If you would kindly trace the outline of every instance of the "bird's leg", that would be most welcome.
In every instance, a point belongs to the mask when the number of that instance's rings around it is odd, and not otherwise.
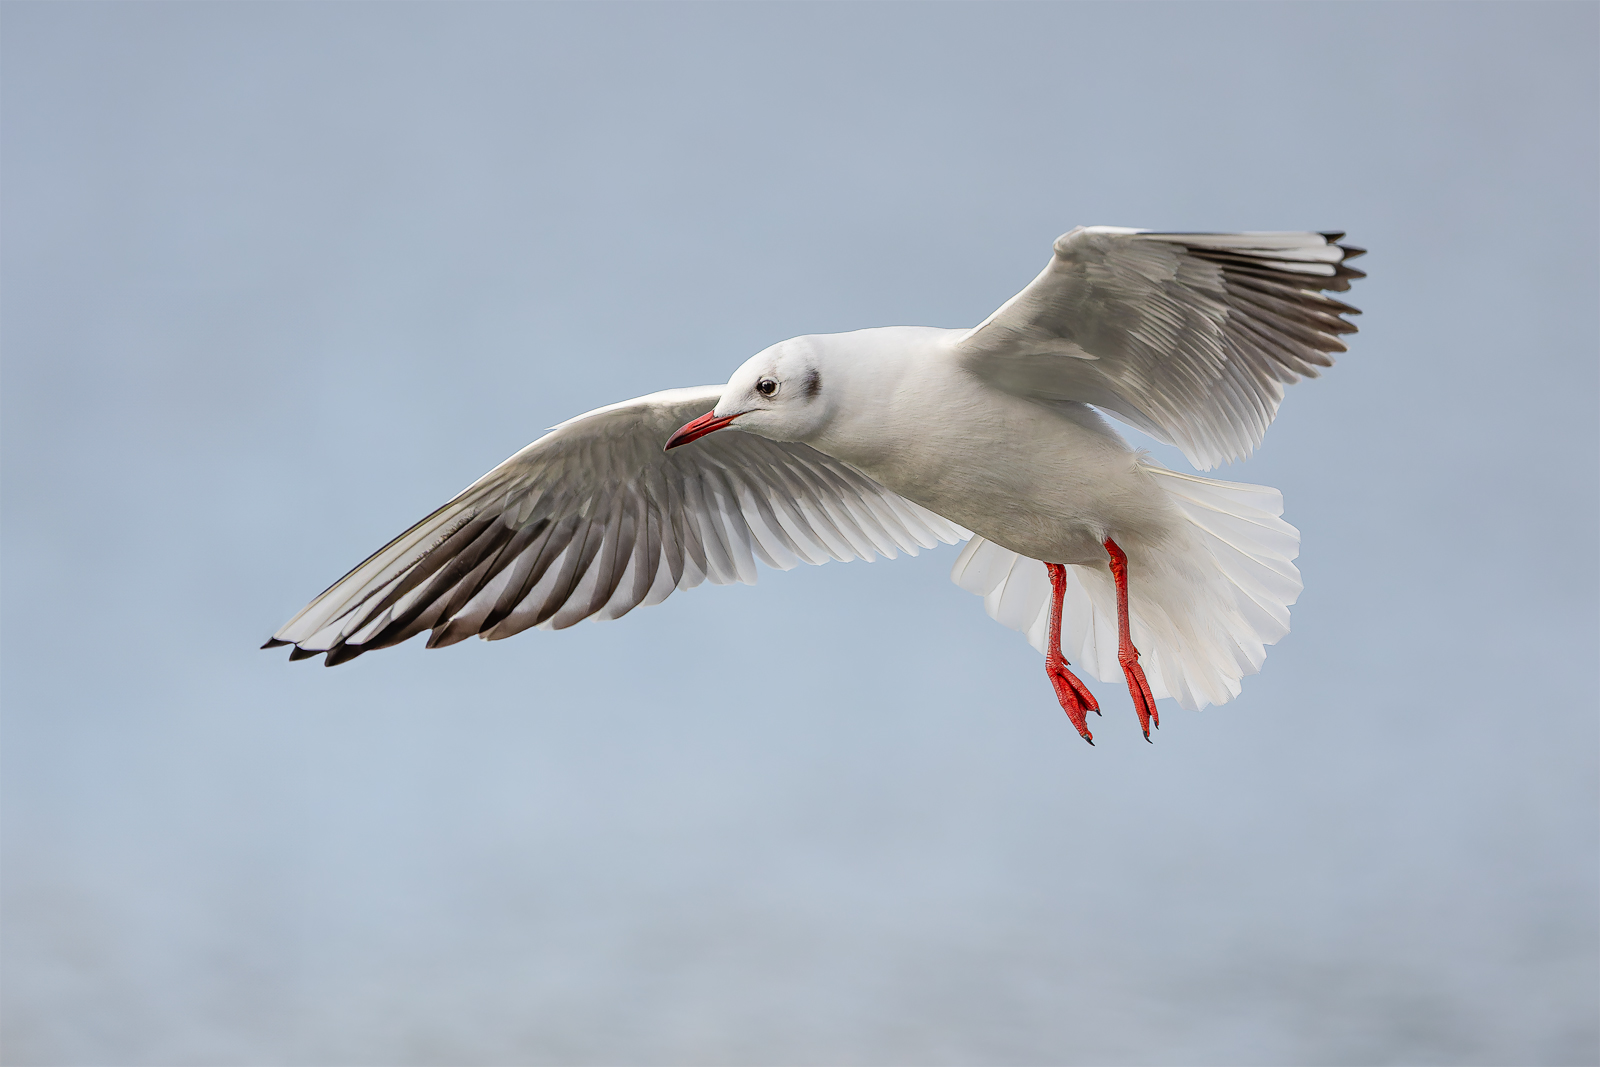
[[[1066,584],[1065,566],[1060,564],[1046,564],[1052,587],[1052,600],[1046,661],[1047,674],[1063,709],[1084,740],[1093,745],[1092,735],[1087,726],[1086,717],[1088,710],[1100,714],[1096,700],[1082,682],[1068,669],[1068,662],[1060,650],[1060,634]]]
[[[1109,536],[1102,542],[1110,557],[1110,567],[1116,588],[1119,634],[1119,658],[1146,741],[1150,739],[1150,727],[1152,723],[1159,729],[1159,717],[1153,696],[1144,672],[1138,661],[1140,655],[1131,638],[1127,577],[1127,556]]]

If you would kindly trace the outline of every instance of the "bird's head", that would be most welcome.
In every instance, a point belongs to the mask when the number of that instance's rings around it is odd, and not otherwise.
[[[779,343],[752,357],[733,374],[714,410],[678,429],[664,445],[669,450],[736,423],[738,429],[777,441],[803,441],[820,429],[827,420],[828,407],[821,347],[808,337],[798,337]]]

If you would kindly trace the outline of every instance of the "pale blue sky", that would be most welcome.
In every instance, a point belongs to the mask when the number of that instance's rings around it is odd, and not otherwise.
[[[1597,7],[1566,5],[7,5],[0,9],[3,434],[3,1058],[35,1064],[885,1063],[1587,1063],[1597,1055],[1596,387]],[[749,354],[794,333],[977,322],[1040,269],[1055,235],[1081,222],[1192,229],[1340,228],[1369,249],[1353,348],[1323,379],[1295,386],[1258,456],[1222,476],[1278,486],[1304,541],[1294,629],[1236,703],[1194,714],[1171,708],[1147,747],[1119,686],[1097,686],[1107,711],[1091,750],[1057,709],[1037,654],[946,579],[954,548],[903,561],[766,572],[757,587],[702,588],[616,622],[425,653],[418,642],[328,671],[255,646],[347,567],[554,422],[659,387],[720,381]]]

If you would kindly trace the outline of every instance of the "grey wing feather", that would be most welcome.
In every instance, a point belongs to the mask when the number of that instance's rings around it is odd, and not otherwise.
[[[1340,336],[1357,330],[1344,316],[1360,312],[1323,292],[1348,290],[1351,280],[1365,276],[1346,263],[1364,250],[1337,243],[1343,233],[1163,233],[1108,227],[1079,227],[1057,239],[1052,260],[1037,278],[958,343],[959,356],[982,378],[1017,395],[1092,403],[1162,440],[1178,445],[1202,470],[1250,454],[1275,416],[1285,386],[1333,364],[1331,353],[1346,351]]]
[[[672,431],[716,404],[723,387],[711,386],[656,393],[570,419],[500,465],[340,579],[277,632],[267,647],[290,644],[294,660],[324,653],[330,666],[431,630],[428,647],[444,646],[477,635],[494,641],[533,627],[559,629],[589,618],[611,619],[707,580],[720,584],[755,581],[755,559],[779,569],[836,559],[870,559],[959,541],[967,531],[889,491],[857,470],[801,444],[778,443],[730,429],[668,453],[661,448]]]

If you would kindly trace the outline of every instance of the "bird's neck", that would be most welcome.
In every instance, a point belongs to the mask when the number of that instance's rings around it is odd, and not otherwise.
[[[805,442],[866,471],[898,460],[900,451],[913,446],[921,435],[907,430],[943,415],[951,392],[945,379],[960,372],[949,355],[950,343],[965,331],[917,327],[889,327],[830,336],[820,364],[830,405],[829,416]]]

